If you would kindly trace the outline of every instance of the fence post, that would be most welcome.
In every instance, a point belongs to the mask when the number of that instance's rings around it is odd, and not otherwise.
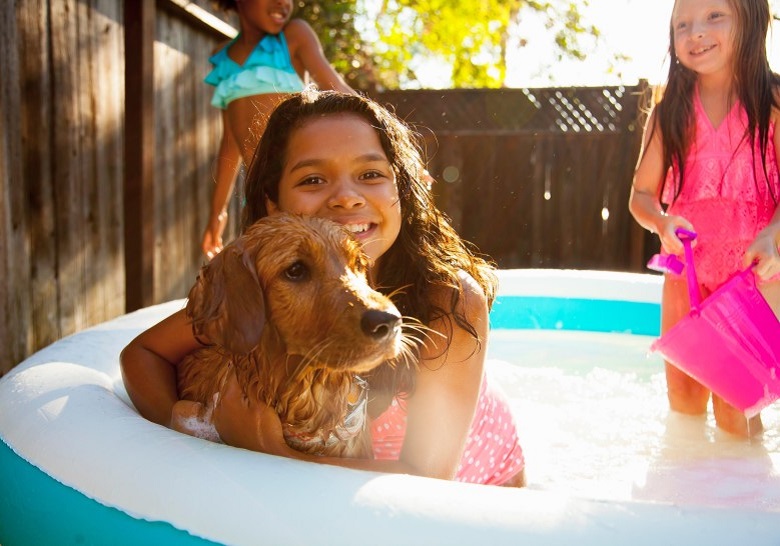
[[[639,272],[645,271],[646,255],[647,254],[646,247],[647,231],[631,218],[630,227],[630,265],[633,270]],[[641,154],[644,128],[648,106],[651,104],[649,94],[653,90],[646,79],[641,79],[637,87],[637,113],[636,118],[638,126],[634,132],[636,142],[635,147]],[[638,154],[635,159],[638,161]]]
[[[153,157],[155,144],[153,107],[154,91],[154,72],[155,0],[124,0],[125,35],[125,121],[124,144],[124,247],[125,269],[125,306],[127,312],[153,304],[154,264],[154,205],[153,186],[154,168]]]

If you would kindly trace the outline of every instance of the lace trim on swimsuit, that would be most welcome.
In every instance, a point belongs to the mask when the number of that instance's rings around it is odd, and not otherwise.
[[[738,101],[717,129],[713,127],[703,108],[698,92],[693,95],[697,137],[686,157],[685,184],[679,196],[674,200],[675,189],[679,181],[675,174],[677,169],[672,169],[667,173],[662,202],[673,207],[679,202],[694,202],[703,200],[720,199],[757,203],[772,202],[772,196],[780,196],[780,179],[773,142],[775,123],[770,123],[765,161],[767,177],[766,179],[757,136],[751,149],[750,140],[746,138],[747,114]],[[767,184],[768,179],[771,193]]]
[[[703,108],[698,92],[694,94],[696,137],[686,158],[684,187],[678,196],[674,199],[674,187],[678,182],[671,169],[667,176],[662,201],[669,206],[668,213],[682,216],[689,220],[700,234],[693,252],[699,282],[712,291],[742,267],[742,256],[757,234],[772,218],[776,205],[772,198],[780,196],[780,175],[775,155],[774,141],[775,123],[769,123],[765,178],[758,139],[754,140],[753,149],[746,135],[747,115],[740,103],[736,103],[717,129],[713,127]]]

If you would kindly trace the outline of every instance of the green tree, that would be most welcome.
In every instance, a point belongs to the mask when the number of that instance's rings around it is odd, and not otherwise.
[[[377,20],[380,44],[388,46],[381,51],[382,68],[397,73],[404,83],[409,84],[417,80],[416,75],[408,69],[412,55],[426,55],[440,60],[452,68],[451,79],[453,87],[501,87],[505,79],[507,52],[512,30],[523,16],[531,14],[539,18],[551,34],[561,55],[583,58],[584,54],[579,46],[579,38],[584,35],[598,36],[598,30],[591,25],[584,24],[579,7],[588,5],[588,0],[571,1],[567,0],[534,1],[512,0],[383,0],[381,13]],[[522,47],[524,43],[522,39],[516,39],[516,46]]]
[[[326,58],[353,88],[365,90],[373,89],[382,84],[376,78],[371,53],[359,31],[357,21],[362,14],[360,8],[361,0],[297,0],[295,15],[311,24],[321,41]]]
[[[598,29],[583,22],[580,8],[588,5],[588,0],[298,0],[298,16],[310,22],[320,37],[327,57],[354,88],[362,89],[414,87],[421,85],[414,68],[420,64],[414,60],[429,59],[451,68],[452,87],[501,87],[506,74],[506,57],[513,29],[524,16],[533,15],[548,29],[561,56],[584,58],[580,40],[586,36],[598,38]],[[515,45],[523,47],[522,38],[515,38]]]

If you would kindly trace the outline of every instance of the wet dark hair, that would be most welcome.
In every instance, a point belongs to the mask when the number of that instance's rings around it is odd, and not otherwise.
[[[219,9],[223,11],[237,11],[237,0],[213,0],[213,4]]]
[[[213,5],[218,9],[224,11],[238,11],[238,0],[212,0]],[[297,3],[295,0],[292,4],[294,10]]]
[[[768,0],[728,0],[735,17],[734,31],[733,92],[740,101],[747,115],[750,147],[755,148],[757,135],[762,161],[763,177],[775,202],[778,198],[771,189],[766,170],[766,157],[771,109],[777,106],[775,94],[780,84],[780,77],[771,70],[767,57],[766,40],[771,18]],[[674,198],[679,195],[684,181],[685,157],[695,136],[693,96],[697,78],[697,74],[680,63],[675,51],[673,23],[670,18],[669,33],[669,49],[670,65],[663,97],[656,107],[655,121],[647,141],[651,140],[655,130],[660,130],[663,146],[664,174],[671,166],[675,175]],[[756,165],[753,166],[754,182],[758,185]],[[661,189],[662,194],[666,183],[665,177]]]
[[[243,220],[243,229],[268,214],[266,199],[278,203],[279,185],[286,160],[288,144],[292,134],[312,120],[333,115],[353,115],[364,119],[375,131],[395,175],[400,201],[402,220],[399,236],[384,255],[377,260],[374,282],[377,289],[390,296],[403,315],[416,318],[426,325],[438,319],[456,323],[474,337],[477,346],[481,341],[475,329],[457,308],[463,291],[458,275],[462,270],[472,276],[484,291],[489,305],[493,302],[497,286],[494,267],[457,234],[444,214],[435,206],[425,172],[418,135],[396,116],[373,100],[358,95],[307,88],[280,103],[270,117],[247,174],[245,185],[246,202]],[[379,385],[395,392],[413,390],[413,374],[402,369],[392,370],[381,366],[369,380],[373,388]],[[446,309],[432,300],[432,287],[441,287],[452,295]]]

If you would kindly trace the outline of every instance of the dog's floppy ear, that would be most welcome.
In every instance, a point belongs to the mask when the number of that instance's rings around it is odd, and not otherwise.
[[[194,334],[205,342],[218,345],[236,354],[246,354],[258,344],[265,324],[265,314],[263,294],[256,275],[249,264],[251,260],[245,258],[245,251],[237,240],[237,244],[229,245],[208,264],[200,270],[196,283],[190,291],[186,311],[191,320]]]

